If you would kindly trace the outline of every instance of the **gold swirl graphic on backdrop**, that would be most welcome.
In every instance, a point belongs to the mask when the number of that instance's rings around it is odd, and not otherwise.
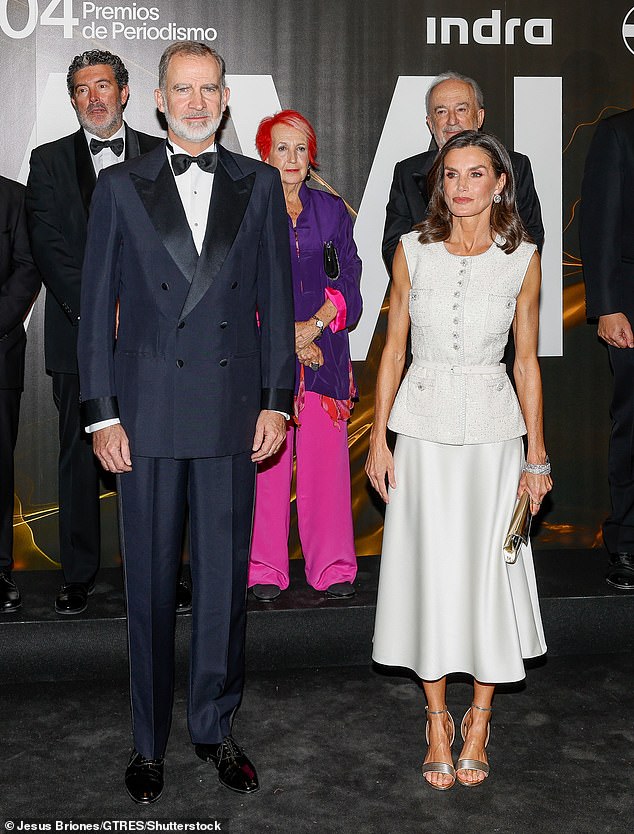
[[[38,567],[51,568],[60,568],[62,564],[44,552],[37,544],[35,534],[35,525],[59,514],[59,505],[54,503],[43,505],[28,513],[24,512],[22,502],[18,495],[14,494],[13,530],[14,536],[14,561],[16,570]],[[116,492],[108,491],[100,494],[100,500],[116,497]]]

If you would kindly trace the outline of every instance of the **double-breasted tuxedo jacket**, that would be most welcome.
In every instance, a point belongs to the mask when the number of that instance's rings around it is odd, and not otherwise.
[[[581,194],[580,221],[580,242],[586,293],[586,312],[590,319],[614,313],[624,313],[634,328],[634,109],[606,118],[597,126],[586,161]],[[603,527],[604,542],[610,553],[634,553],[634,447],[631,440],[634,435],[634,349],[607,346],[614,376],[613,395],[610,410],[612,421],[608,471],[612,509]]]
[[[144,157],[102,173],[89,218],[92,240],[102,242],[102,250],[87,249],[83,272],[80,362],[81,392],[88,424],[119,415],[136,456],[194,458],[236,454],[250,450],[256,418],[261,407],[291,412],[295,354],[292,348],[292,305],[286,218],[278,175],[272,168],[220,148],[205,238],[199,258],[164,150],[162,146]],[[119,304],[119,323],[116,341],[113,328],[115,304]]]
[[[34,258],[47,290],[45,309],[45,366],[53,378],[53,394],[59,413],[59,515],[60,557],[66,582],[91,583],[99,567],[100,544],[99,525],[99,469],[81,425],[77,360],[77,337],[80,311],[81,270],[85,249],[89,208],[96,179],[91,153],[82,128],[75,133],[36,148],[32,151],[26,198],[29,230]],[[133,130],[125,125],[125,159],[134,158],[157,146],[163,140]]]
[[[389,199],[386,209],[386,219],[382,247],[383,258],[389,271],[391,272],[393,258],[401,236],[411,231],[414,226],[424,220],[429,200],[427,177],[437,156],[437,150],[431,150],[398,162],[395,168]],[[509,152],[515,177],[518,212],[528,233],[541,252],[544,239],[544,231],[542,223],[540,203],[535,189],[530,161],[525,155],[515,152]]]
[[[40,277],[31,259],[24,206],[24,186],[0,176],[0,569],[11,567],[13,535],[13,454],[17,437],[20,395],[24,382],[24,369],[26,338],[23,321],[40,287]]]
[[[286,213],[278,170],[219,147],[204,241],[198,255],[163,145],[144,156],[105,171],[99,178],[92,204],[82,282],[79,358],[81,389],[87,424],[119,416],[130,443],[133,470],[118,477],[129,630],[134,747],[146,757],[162,757],[170,725],[173,670],[173,577],[180,550],[185,500],[189,505],[193,611],[188,717],[193,743],[217,743],[228,734],[242,691],[247,568],[256,470],[250,458],[256,421],[261,408],[291,412],[294,381],[294,321]],[[119,323],[116,339],[114,326],[117,307]]]

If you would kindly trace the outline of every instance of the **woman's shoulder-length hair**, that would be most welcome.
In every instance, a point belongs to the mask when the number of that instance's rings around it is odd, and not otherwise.
[[[426,243],[444,241],[450,237],[453,217],[446,203],[444,193],[444,178],[445,160],[448,153],[456,148],[478,147],[489,157],[495,176],[506,175],[506,182],[500,194],[501,199],[499,203],[492,202],[490,224],[494,235],[505,239],[497,245],[508,254],[514,252],[523,241],[531,242],[517,211],[515,178],[509,153],[499,139],[493,135],[471,130],[461,133],[449,140],[440,151],[428,175],[428,189],[431,194],[426,218],[413,229],[419,233],[419,242]]]

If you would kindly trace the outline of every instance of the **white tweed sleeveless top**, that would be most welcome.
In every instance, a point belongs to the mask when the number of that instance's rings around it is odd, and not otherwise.
[[[443,242],[421,245],[416,231],[401,237],[411,282],[409,304],[413,361],[398,391],[388,422],[389,428],[396,432],[436,442],[458,445],[496,442],[524,435],[526,429],[517,398],[501,361],[515,312],[515,304],[536,245],[524,242],[511,254],[507,254],[494,243],[484,254],[469,257],[449,254]]]

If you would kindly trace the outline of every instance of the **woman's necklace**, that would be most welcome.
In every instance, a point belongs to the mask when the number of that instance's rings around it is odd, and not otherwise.
[[[300,202],[295,205],[291,206],[292,205],[287,204],[287,212],[291,219],[294,226],[296,223],[297,219],[303,208],[301,202]]]

